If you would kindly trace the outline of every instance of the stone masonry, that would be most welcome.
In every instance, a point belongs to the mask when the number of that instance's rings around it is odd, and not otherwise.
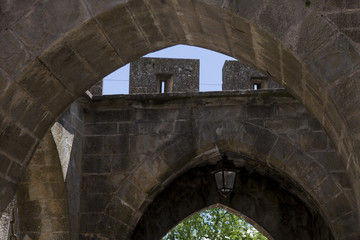
[[[150,93],[159,93],[163,90],[163,93],[180,92],[195,92],[199,91],[199,60],[191,59],[177,59],[155,58],[141,58],[138,60],[130,63],[129,93],[131,94],[135,93],[139,94]],[[163,82],[163,89],[161,90]]]
[[[270,223],[278,215],[280,198],[272,198],[275,188],[264,183],[270,177],[280,192],[289,193],[299,209],[303,216],[318,223],[317,234],[303,227],[301,233],[310,233],[307,239],[325,236],[329,229],[334,240],[358,240],[360,236],[360,99],[359,95],[360,61],[360,8],[358,0],[313,0],[309,7],[302,1],[188,0],[159,1],[155,0],[71,0],[57,1],[37,0],[19,1],[0,1],[0,212],[5,211],[19,189],[30,163],[45,135],[71,104],[100,79],[122,66],[154,51],[179,44],[198,46],[224,53],[253,66],[279,83],[287,92],[265,90],[256,92],[233,91],[213,94],[191,93],[171,93],[160,96],[139,95],[130,97],[84,100],[76,111],[66,117],[79,134],[72,149],[81,149],[70,154],[67,173],[72,175],[64,190],[67,199],[76,199],[69,205],[71,238],[81,235],[82,239],[129,239],[144,216],[152,216],[148,209],[154,209],[165,216],[169,207],[156,208],[155,198],[182,179],[190,179],[182,186],[199,187],[196,171],[189,172],[194,167],[201,169],[211,168],[221,152],[228,152],[239,168],[249,173],[249,184],[258,184],[252,207],[270,206],[270,210],[257,221],[271,235],[305,238],[289,221],[302,221],[297,219],[284,218],[282,223],[297,231],[281,232]],[[107,118],[95,123],[105,127],[99,137],[85,125],[95,124],[91,118],[102,114]],[[83,163],[90,154],[95,165],[102,161],[97,170],[102,172],[82,172],[88,165]],[[138,158],[127,154],[122,146],[128,146],[145,153]],[[219,202],[239,212],[255,213],[236,204]],[[90,207],[79,203],[96,203],[95,199],[107,199],[109,204]],[[189,129],[190,135],[176,135],[176,130],[181,124],[188,125],[181,128],[183,134]],[[161,226],[163,231],[183,217],[179,213],[171,224]],[[90,151],[96,148],[92,141],[99,143],[100,157]],[[34,232],[46,231],[34,221]],[[174,127],[171,133],[163,128],[168,124]],[[102,154],[115,156],[105,161]],[[206,175],[199,176],[199,181],[207,181]],[[40,181],[31,181],[32,190]],[[239,182],[248,187],[244,178]],[[135,125],[137,133],[130,134]],[[144,151],[153,149],[154,155]],[[174,217],[179,206],[173,208]],[[260,163],[251,169],[252,163]],[[322,228],[322,220],[328,229]],[[121,147],[108,147],[113,144]],[[51,213],[44,211],[44,216]]]
[[[283,88],[279,84],[274,81],[271,77],[252,67],[238,61],[233,61],[227,60],[224,64],[222,71],[222,91],[231,90],[239,90],[254,89],[256,84],[256,89],[264,89],[279,88]]]

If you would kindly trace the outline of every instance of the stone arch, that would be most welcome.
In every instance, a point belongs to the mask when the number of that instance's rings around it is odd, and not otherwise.
[[[264,178],[256,172],[250,173],[243,169],[240,172],[240,176],[236,181],[237,186],[234,190],[233,194],[227,198],[220,197],[216,189],[216,184],[211,173],[211,167],[203,167],[189,170],[174,181],[158,196],[143,215],[134,231],[132,239],[160,239],[174,226],[188,216],[200,210],[219,203],[233,209],[238,213],[246,216],[267,231],[263,233],[272,239],[288,239],[290,235],[295,239],[334,239],[327,225],[315,211],[309,209],[305,206],[294,196],[282,190],[277,183],[268,178]]]
[[[357,95],[359,72],[359,51],[347,37],[338,31],[337,27],[329,23],[313,10],[305,8],[302,1],[292,1],[285,3],[270,1],[238,1],[226,0],[217,2],[211,1],[176,1],[162,2],[149,0],[107,1],[100,5],[94,1],[87,1],[68,1],[66,4],[48,1],[30,1],[21,8],[15,5],[16,10],[2,23],[2,54],[0,77],[1,89],[1,113],[1,157],[5,163],[1,171],[2,196],[10,196],[14,193],[23,172],[39,142],[51,125],[67,106],[104,75],[124,64],[154,50],[181,43],[200,46],[225,53],[248,62],[267,72],[280,82],[316,116],[341,155],[358,197],[360,188],[358,159],[359,143],[358,104]],[[4,209],[12,197],[3,197],[0,203],[0,209]],[[87,51],[91,47],[94,51]]]
[[[341,184],[335,173],[331,173],[331,169],[327,169],[320,163],[327,160],[325,155],[315,157],[309,154],[296,143],[282,136],[275,134],[269,130],[245,122],[238,128],[246,128],[251,129],[242,136],[231,127],[226,129],[219,135],[217,129],[223,125],[210,124],[200,130],[205,136],[198,150],[193,141],[185,138],[175,141],[173,145],[158,150],[156,157],[150,161],[156,166],[167,163],[169,168],[164,168],[166,172],[156,172],[153,178],[161,180],[151,183],[160,185],[147,188],[156,190],[149,195],[150,200],[163,192],[174,179],[194,167],[199,166],[215,165],[216,161],[220,158],[220,153],[225,153],[235,161],[236,166],[246,167],[251,171],[255,171],[274,180],[302,202],[318,214],[316,219],[321,218],[331,230],[335,237],[340,239],[352,234],[358,226],[357,214],[352,202],[353,196],[348,195],[343,187],[339,187]],[[143,205],[141,209],[146,209],[147,204],[154,204],[155,199]],[[235,138],[231,139],[222,138],[230,133]],[[175,150],[181,145],[181,149],[188,149],[184,152]],[[349,227],[352,231],[344,230],[345,226]],[[214,142],[207,141],[213,137]]]
[[[353,191],[348,177],[345,173],[345,169],[326,135],[321,129],[320,124],[294,99],[284,91],[273,91],[253,94],[230,96],[232,94],[205,95],[208,97],[178,96],[171,101],[166,97],[154,96],[148,99],[129,97],[126,106],[139,106],[132,108],[124,107],[124,99],[113,101],[110,108],[106,99],[97,101],[88,110],[85,121],[89,138],[84,141],[87,149],[84,154],[88,156],[85,162],[94,166],[87,171],[83,181],[83,190],[89,195],[82,195],[87,200],[82,213],[83,237],[95,236],[112,238],[121,237],[129,237],[124,233],[130,233],[149,205],[153,203],[154,199],[178,177],[192,168],[202,166],[214,165],[220,157],[220,153],[226,153],[238,166],[247,168],[272,179],[310,208],[318,213],[331,230],[335,237],[339,239],[356,236],[358,223]],[[114,116],[122,116],[120,123],[127,131],[116,136],[112,131],[108,137],[105,133],[99,133],[99,127],[107,128],[114,124]],[[120,143],[126,143],[126,133],[131,135],[129,150],[119,149]],[[107,196],[106,200],[95,206],[92,204],[100,196]],[[113,143],[115,148],[107,147],[101,148],[106,142]],[[99,165],[99,160],[103,160],[104,165]],[[104,230],[104,225],[111,226]],[[92,146],[99,150],[94,152]]]

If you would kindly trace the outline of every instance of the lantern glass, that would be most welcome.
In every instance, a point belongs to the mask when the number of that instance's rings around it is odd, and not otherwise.
[[[227,160],[227,158],[225,154],[222,158],[222,160],[218,162],[216,169],[213,173],[215,177],[216,182],[219,193],[225,197],[227,197],[232,191],[234,187],[234,184],[236,176],[236,170],[234,165],[232,161]]]
[[[215,173],[215,181],[216,179],[217,189],[219,190],[223,188],[224,188],[223,176],[223,172],[221,171],[219,171]]]
[[[224,171],[224,182],[225,188],[233,189],[234,188],[235,176],[236,178],[236,173],[235,171],[231,171],[227,170],[228,171]]]

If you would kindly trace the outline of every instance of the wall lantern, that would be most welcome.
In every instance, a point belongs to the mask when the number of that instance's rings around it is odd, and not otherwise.
[[[221,160],[217,163],[216,168],[212,173],[214,174],[219,194],[220,193],[224,198],[228,197],[233,190],[237,171],[234,164],[231,160],[228,160],[226,155],[223,155]]]

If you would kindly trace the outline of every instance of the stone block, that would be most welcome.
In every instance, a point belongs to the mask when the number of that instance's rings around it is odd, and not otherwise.
[[[256,61],[255,59],[255,55],[252,38],[251,27],[249,23],[247,23],[241,18],[227,12],[226,11],[225,19],[225,23],[228,29],[229,35],[232,51],[231,55],[235,58],[239,59],[243,59],[247,63],[255,65]]]
[[[98,16],[97,19],[101,27],[111,43],[116,49],[116,50],[120,56],[121,54],[123,62],[130,62],[150,52],[150,47],[146,41],[142,32],[136,25],[127,8],[125,5],[121,4],[113,8],[106,13]],[[137,51],[133,51],[133,49],[137,49]]]
[[[98,194],[102,193],[107,194],[112,192],[119,186],[114,186],[109,180],[110,176],[109,174],[105,175],[103,174],[101,175],[83,175],[82,178],[82,187],[85,192],[92,193],[98,193]]]
[[[200,42],[202,43],[202,47],[206,47],[207,45],[206,38],[203,37],[201,28],[202,28],[201,24],[198,17],[196,13],[196,10],[193,2],[189,0],[177,0],[173,2],[176,13],[180,22],[185,33],[186,41],[185,43],[191,44],[192,43]]]
[[[153,174],[157,173],[152,171],[152,166],[147,166],[153,164],[149,162],[144,162],[146,163],[143,163],[135,169],[134,170],[132,174],[130,175],[129,180],[130,181],[136,184],[141,191],[147,194],[151,194],[159,184]]]
[[[320,16],[316,15],[310,15],[305,18],[300,27],[298,31],[298,36],[299,36],[297,44],[295,48],[295,53],[301,58],[305,58],[310,57],[309,53],[314,53],[316,49],[317,49],[326,44],[332,39],[336,33],[335,28],[332,28],[332,26],[324,21]]]
[[[86,153],[83,157],[82,164],[82,169],[83,173],[110,173],[111,169],[111,163],[110,156],[108,155],[86,155]]]
[[[17,80],[18,84],[23,88],[40,104],[45,106],[54,116],[58,116],[63,110],[59,105],[59,98],[66,105],[73,101],[73,97],[70,94],[62,85],[39,61],[36,61],[31,64],[24,70],[25,74],[21,75]],[[43,89],[47,89],[47,91],[43,91]]]
[[[316,74],[318,78],[322,80],[323,87],[324,86],[332,85],[334,83],[336,84],[339,79],[344,79],[351,75],[358,66],[359,62],[358,58],[359,54],[353,44],[347,40],[347,38],[344,34],[340,34],[335,40],[331,40],[327,39],[327,44],[325,44],[311,54],[310,53],[305,61],[308,68]]]
[[[283,138],[278,138],[277,142],[275,144],[272,148],[269,157],[268,162],[273,165],[279,168],[281,168],[281,167],[290,155],[294,150],[294,147],[290,142]]]
[[[118,197],[122,200],[128,205],[132,207],[134,210],[139,209],[142,204],[145,200],[146,198],[146,194],[140,190],[138,188],[135,184],[137,184],[127,181],[125,181],[125,182],[120,188],[117,192],[116,195]]]
[[[59,44],[55,45],[46,51],[40,56],[40,60],[44,63],[61,83],[75,96],[79,96],[92,86],[92,85],[98,81],[100,77],[93,70],[80,56],[69,47]]]
[[[224,23],[222,13],[217,6],[213,6],[216,4],[211,4],[199,1],[201,2],[193,2],[197,16],[201,25],[201,29],[203,34],[208,37],[203,39],[201,43],[205,43],[208,48],[213,50],[230,54],[231,50],[230,51],[231,47],[227,36],[227,32],[224,27]],[[217,1],[218,4],[221,4],[220,1]]]
[[[0,176],[3,175],[1,176],[6,176],[7,170],[8,172],[9,167],[12,162],[9,158],[4,155],[5,154],[0,153]]]
[[[282,78],[281,70],[280,57],[280,46],[278,42],[267,34],[258,29],[253,29],[253,46],[255,53],[257,63],[257,67],[265,73],[276,80],[276,81],[280,82]]]
[[[88,7],[92,13],[93,16],[96,16],[102,13],[105,13],[106,11],[111,9],[117,6],[118,5],[124,5],[130,0],[85,0],[85,2]]]
[[[328,218],[334,221],[336,219],[347,214],[348,213],[354,211],[354,206],[352,206],[346,196],[343,193],[335,197],[324,205],[324,209]]]
[[[340,190],[333,178],[330,176],[327,177],[327,178],[320,183],[320,185],[314,188],[313,192],[316,194],[317,200],[320,204],[326,203],[328,202],[340,193]]]
[[[129,221],[132,217],[134,214],[134,210],[128,205],[122,201],[117,197],[113,197],[111,201],[108,204],[108,206],[105,211],[106,214],[124,223],[129,223]]]
[[[255,140],[254,147],[258,153],[259,154],[265,158],[268,158],[269,153],[273,147],[278,138],[278,136],[277,136],[271,132],[265,129],[261,129]]]
[[[275,110],[273,106],[267,106],[255,104],[256,105],[248,104],[247,107],[247,118],[250,119],[255,119],[257,118],[264,119],[273,117]]]
[[[326,150],[328,147],[328,139],[326,135],[322,132],[306,132],[300,131],[302,132],[298,132],[298,136],[299,140],[298,141],[301,147],[305,150],[309,151]]]
[[[85,212],[90,213],[90,212],[94,213],[96,212],[100,213],[104,211],[107,207],[112,197],[109,193],[101,194],[95,193],[82,192],[81,197],[80,213],[81,212]]]
[[[85,141],[84,146],[85,146],[84,150],[84,154],[100,154],[104,153],[105,145],[105,141],[104,137],[100,136],[89,136],[85,138]]]
[[[160,28],[162,31],[162,33],[167,40],[171,42],[185,42],[186,40],[185,34],[180,22],[178,18],[174,18],[169,16],[176,16],[176,13],[177,14],[175,10],[172,2],[165,2],[157,0],[150,0],[150,4],[149,6],[157,24]]]
[[[68,36],[67,40],[73,49],[85,59],[88,64],[95,70],[100,77],[103,77],[121,67],[124,63],[116,52],[111,45],[95,21],[90,21],[81,28],[81,31],[76,31]],[[93,49],[90,52],[89,49]],[[104,58],[107,61],[103,61]]]
[[[13,183],[1,176],[0,177],[0,186],[1,184],[0,192],[0,196],[2,196],[0,199],[0,207],[1,205],[0,211],[3,212],[13,198],[16,192],[17,188],[17,184]]]
[[[95,224],[98,222],[93,220],[95,219],[99,220],[102,218],[102,214],[96,213],[80,213],[80,222],[83,224],[80,224],[80,233],[95,232],[97,225]]]
[[[152,50],[157,50],[163,48],[165,40],[163,35],[158,26],[158,25],[153,16],[153,12],[149,9],[149,4],[148,4],[143,0],[133,0],[128,3],[128,5],[129,9],[136,20],[137,23],[145,35],[146,40],[147,40],[150,45]]]
[[[105,135],[112,135],[117,134],[117,124],[115,123],[89,123],[85,125],[85,133],[83,133],[87,136],[89,136],[100,135],[98,136]]]
[[[17,126],[12,122],[9,122],[9,120],[4,121],[5,119],[1,117],[0,124],[0,150],[1,150],[8,155],[16,159],[20,162],[25,162],[29,150],[33,148],[37,144],[37,140],[32,136],[27,133],[22,129]],[[21,143],[22,151],[19,150],[18,143]]]
[[[21,179],[25,171],[25,167],[19,164],[14,161],[12,161],[8,171],[7,174],[7,176],[11,178],[12,180],[16,182],[20,182]]]
[[[111,158],[111,171],[114,173],[121,173],[125,175],[128,175],[139,163],[143,161],[142,157],[146,159],[147,155],[142,156],[131,152],[132,153],[124,154],[120,154],[112,155]]]
[[[258,17],[260,9],[263,9],[263,6],[264,2],[260,0],[251,1],[251,2],[244,0],[225,0],[223,4],[223,7],[228,10],[236,13],[241,16],[243,16],[250,20],[252,19],[253,20],[257,18],[255,17]]]
[[[137,154],[144,153],[149,153],[153,152],[156,148],[154,140],[154,138],[148,135],[138,135],[134,136],[130,136],[130,145],[128,151],[134,153],[139,153]]]
[[[346,0],[345,3],[346,10],[347,9],[359,9],[360,7],[360,2],[356,0]]]
[[[91,17],[84,3],[81,1],[63,0],[65,1],[45,1],[44,6],[47,12],[51,17],[51,21],[61,33],[65,33],[70,30],[74,29],[87,20]]]
[[[286,49],[282,49],[282,59],[283,65],[282,69],[284,78],[283,81],[284,82],[286,86],[288,86],[291,91],[297,93],[298,97],[304,91],[303,87],[302,74],[303,76],[302,70],[302,66],[298,59],[288,50]]]
[[[307,168],[306,167],[302,173],[302,177],[303,181],[307,184],[308,190],[312,189],[318,186],[329,174],[321,165],[316,162],[312,162]]]
[[[135,120],[135,115],[133,111],[129,110],[117,110],[119,111],[113,110],[109,110],[111,111],[90,111],[86,113],[86,122],[89,123],[111,122],[124,122],[131,121]]]
[[[359,233],[358,224],[359,226],[357,214],[353,212],[351,212],[339,218],[332,223],[330,224],[332,229],[335,233],[335,236],[340,239],[355,239],[359,237]],[[353,238],[352,234],[350,233],[356,233],[355,238]]]
[[[286,172],[293,178],[295,179],[299,179],[302,174],[304,171],[313,161],[309,156],[299,150],[295,150],[292,154],[284,164],[283,167]]]
[[[329,1],[324,1],[324,10],[327,11],[332,11],[342,9],[345,7],[344,2],[345,4],[344,0],[327,0]]]
[[[332,172],[331,175],[336,182],[343,188],[341,189],[350,189],[352,188],[350,179],[349,178],[348,174],[344,171],[340,171],[336,172]]]
[[[60,32],[56,25],[53,24],[53,17],[49,11],[45,8],[44,3],[38,3],[34,7],[30,13],[26,15],[17,22],[16,23],[13,28],[16,34],[20,37],[22,41],[28,49],[31,49],[32,54],[36,56],[49,46],[49,45],[60,36]]]
[[[6,30],[0,33],[0,55],[2,56],[0,59],[0,65],[2,70],[11,77],[15,78],[19,74],[20,74],[19,70],[23,67],[29,62],[30,58],[30,53],[27,52],[24,47],[20,40],[17,38],[13,32],[9,30]]]
[[[113,237],[116,239],[121,239],[119,240],[128,239],[127,235],[130,230],[128,225],[117,220],[109,216],[105,215],[104,215],[102,219],[98,222],[97,230],[96,232],[100,233],[99,236],[99,240],[106,239],[110,239],[107,237]],[[100,234],[105,234],[105,238]],[[125,236],[125,238],[122,237]]]
[[[127,153],[129,152],[129,147],[130,149],[129,143],[130,141],[128,136],[123,136],[119,135],[121,136],[106,136],[104,140],[105,147],[104,149],[104,153],[110,154]]]
[[[37,1],[35,0],[24,1],[20,0],[13,0],[15,1],[5,2],[1,2],[0,4],[1,14],[5,17],[0,20],[0,27],[1,31],[2,31],[12,24],[19,16],[23,16],[24,15],[33,8]]]

